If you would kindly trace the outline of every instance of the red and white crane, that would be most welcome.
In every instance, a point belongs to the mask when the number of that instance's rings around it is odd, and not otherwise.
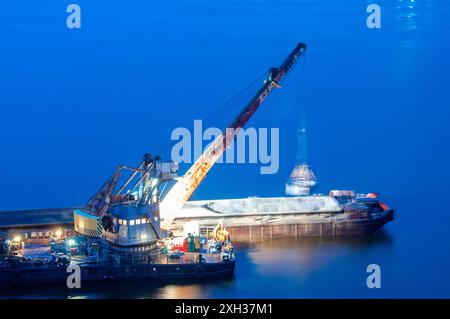
[[[198,187],[214,164],[219,160],[223,153],[233,142],[235,137],[246,124],[270,93],[276,88],[280,88],[280,83],[284,77],[293,66],[306,49],[305,43],[299,43],[278,68],[274,67],[270,69],[267,77],[262,86],[228,127],[211,143],[197,160],[183,176],[178,178],[176,184],[171,188],[163,199],[160,204],[160,210],[162,222],[161,227],[167,230],[176,216],[176,212],[189,200],[192,194]]]

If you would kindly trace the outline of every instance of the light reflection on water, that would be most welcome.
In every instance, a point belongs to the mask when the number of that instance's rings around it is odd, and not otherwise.
[[[408,31],[412,31],[420,29],[422,31],[428,30],[437,27],[433,20],[434,0],[396,0],[395,13],[395,17],[396,27],[400,30]]]
[[[360,250],[366,249],[372,246],[381,246],[385,247],[393,244],[393,239],[386,232],[381,232],[374,235],[355,238],[320,239],[316,238],[292,239],[283,239],[264,242],[247,246],[245,252],[254,265],[258,276],[267,276],[291,278],[293,273],[305,278],[309,275],[317,271],[327,267],[336,260],[343,257],[348,256]],[[284,271],[280,271],[281,264]]]
[[[80,290],[70,290],[64,287],[48,288],[37,287],[28,289],[3,291],[3,295],[15,298],[72,298],[76,299],[95,298],[170,298],[174,299],[191,298],[204,298],[269,297],[275,298],[300,296],[309,294],[308,280],[318,273],[332,269],[333,264],[342,260],[372,249],[389,249],[393,244],[393,240],[389,234],[383,231],[373,235],[356,238],[326,239],[311,238],[297,239],[282,239],[251,243],[247,242],[236,243],[237,257],[236,272],[234,278],[219,280],[182,280],[166,282],[162,281],[122,281],[82,285]],[[277,286],[270,284],[277,281]]]

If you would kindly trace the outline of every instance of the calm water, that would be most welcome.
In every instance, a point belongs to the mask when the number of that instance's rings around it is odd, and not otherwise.
[[[319,180],[318,192],[347,187],[362,192],[377,190],[396,211],[396,220],[379,233],[369,237],[328,241],[308,240],[239,244],[236,276],[233,280],[213,283],[141,284],[86,288],[79,291],[54,290],[38,291],[2,291],[1,296],[51,297],[308,297],[450,297],[450,197],[449,101],[448,76],[450,69],[449,52],[450,2],[441,0],[404,0],[374,1],[382,7],[382,29],[370,30],[365,26],[367,1],[248,0],[244,1],[167,0],[163,1],[99,1],[77,0],[82,12],[82,30],[70,30],[65,26],[66,2],[47,0],[18,0],[0,2],[0,209],[64,207],[85,203],[118,163],[137,164],[144,152],[152,152],[170,140],[171,131],[178,126],[191,128],[195,119],[203,118],[271,66],[279,63],[299,40],[308,43],[308,52],[280,89],[271,96],[250,122],[251,127],[280,127],[280,169],[276,175],[259,175],[259,165],[216,165],[195,195],[195,199],[283,195],[285,181],[295,163],[297,130],[301,114],[306,113],[308,132],[308,159]],[[365,287],[366,266],[372,262],[382,266],[382,289],[370,290]],[[234,109],[211,124],[222,128],[239,109]]]

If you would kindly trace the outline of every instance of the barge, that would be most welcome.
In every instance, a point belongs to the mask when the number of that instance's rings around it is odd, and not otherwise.
[[[188,202],[183,209],[178,212],[172,229],[175,233],[185,228],[193,229],[198,228],[200,233],[206,231],[219,221],[227,225],[227,229],[234,240],[245,241],[260,240],[284,237],[320,237],[353,236],[373,233],[394,219],[394,211],[377,198],[369,198],[364,195],[353,195],[344,199],[340,196],[314,196],[280,197],[265,198],[255,197],[240,199],[232,199]]]
[[[355,236],[369,234],[378,230],[388,223],[394,220],[394,210],[387,207],[382,201],[375,199],[355,198],[355,201],[365,202],[358,205],[359,211],[352,210],[342,204],[333,196],[312,196],[284,197],[273,197],[269,198],[255,197],[236,199],[229,199],[194,201],[188,201],[183,208],[178,211],[170,228],[172,232],[179,234],[186,226],[193,231],[197,230],[197,234],[204,234],[213,228],[217,223],[222,222],[226,227],[234,241],[247,241],[286,237],[300,238],[305,237],[324,237]],[[12,238],[17,235],[29,238],[47,238],[59,228],[69,234],[74,233],[74,226],[73,209],[53,209],[49,211],[43,209],[39,210],[20,211],[17,215],[19,223],[4,223],[4,215],[11,216],[15,211],[0,212],[0,235],[3,231],[3,238]],[[66,215],[69,210],[73,211],[70,217]]]

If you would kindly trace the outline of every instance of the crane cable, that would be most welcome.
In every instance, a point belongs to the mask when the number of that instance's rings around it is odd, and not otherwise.
[[[229,111],[232,107],[236,105],[243,100],[244,96],[248,96],[252,93],[251,89],[263,79],[266,76],[267,72],[264,72],[242,90],[238,92],[212,112],[203,119],[203,121],[211,121],[214,119],[221,117],[218,115],[223,115],[225,111]],[[161,145],[155,150],[154,154],[162,154],[174,145],[178,141],[171,141]],[[194,129],[190,129],[189,132],[192,133]]]

